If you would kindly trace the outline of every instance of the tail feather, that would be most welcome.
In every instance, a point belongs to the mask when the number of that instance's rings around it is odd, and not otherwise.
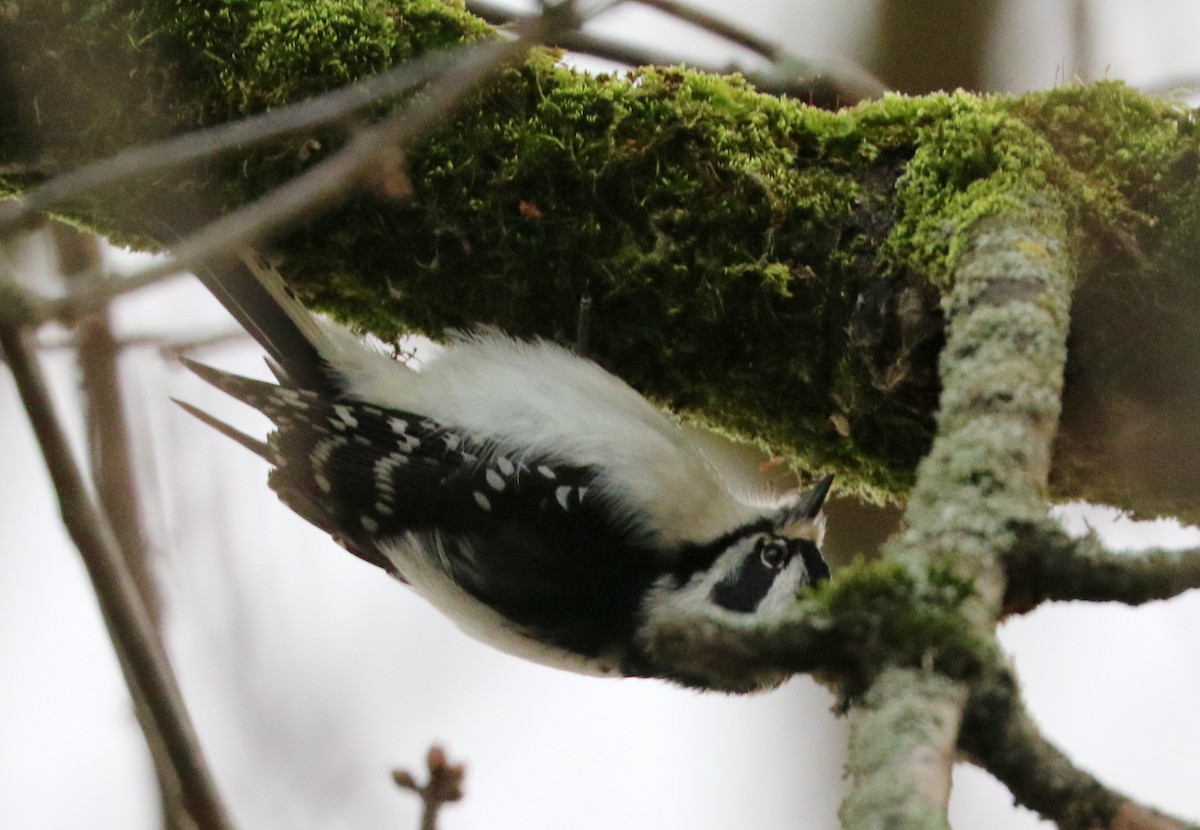
[[[269,462],[274,463],[275,461],[268,444],[239,431],[228,424],[217,419],[208,413],[180,400],[173,399],[171,400],[187,412],[214,429],[235,441]]]
[[[331,352],[331,344],[315,317],[303,307],[273,267],[254,253],[247,250],[238,257],[207,263],[196,270],[196,275],[237,321],[266,351],[271,360],[285,373],[292,386],[313,391],[335,393],[339,390],[331,377],[325,356]]]
[[[180,357],[180,362],[188,369],[206,382],[232,397],[262,411],[265,404],[278,396],[280,387],[270,383],[248,378],[222,371],[186,358]]]

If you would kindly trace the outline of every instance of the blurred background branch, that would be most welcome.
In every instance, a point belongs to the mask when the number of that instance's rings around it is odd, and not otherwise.
[[[108,520],[92,502],[56,414],[23,322],[11,312],[22,303],[7,275],[0,279],[0,295],[6,299],[4,315],[0,320],[0,342],[57,491],[62,518],[85,563],[134,700],[151,725],[145,735],[153,756],[169,758],[171,773],[164,766],[158,769],[166,823],[182,821],[182,810],[200,827],[221,830],[232,826],[216,790],[170,664],[129,563]]]

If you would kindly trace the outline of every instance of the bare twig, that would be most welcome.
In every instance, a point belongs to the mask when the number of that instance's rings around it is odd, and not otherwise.
[[[400,787],[416,793],[421,798],[423,807],[420,830],[436,830],[439,811],[445,804],[460,801],[463,797],[462,785],[465,775],[465,766],[461,764],[450,764],[443,749],[436,745],[429,749],[426,759],[428,771],[428,781],[423,785],[418,785],[414,776],[406,770],[393,770],[393,781]]]
[[[239,328],[207,332],[185,333],[174,336],[162,334],[144,334],[113,338],[113,347],[118,351],[140,348],[152,348],[157,350],[165,357],[172,358],[196,350],[250,340],[244,329]],[[74,336],[60,336],[48,337],[44,336],[39,338],[36,345],[39,351],[75,350],[80,348],[81,338]]]
[[[143,534],[117,365],[119,348],[111,329],[109,316],[106,309],[81,320],[74,343],[86,405],[85,417],[93,483],[102,509],[113,530],[126,563],[156,631],[161,627],[160,599],[151,568],[149,547]],[[182,830],[189,825],[180,784],[139,683],[129,684],[136,715],[148,747],[157,780],[164,828]],[[55,241],[60,270],[68,276],[95,265],[100,261],[99,240],[58,223],[50,228]]]
[[[91,472],[100,504],[113,529],[148,612],[157,627],[160,616],[160,598],[151,574],[149,547],[143,533],[127,431],[125,409],[120,393],[117,358],[120,345],[113,333],[106,308],[81,320],[74,341],[85,400]],[[62,224],[54,224],[52,228],[61,271],[69,277],[100,264],[99,243],[95,238]]]
[[[219,798],[167,658],[111,527],[92,503],[56,415],[27,335],[12,315],[13,306],[21,302],[13,286],[0,282],[0,310],[9,313],[0,322],[0,341],[56,489],[65,526],[80,551],[129,683],[146,703],[181,786],[184,804],[197,826],[219,830],[232,827]]]
[[[1115,552],[1107,550],[1094,534],[1073,540],[1051,521],[1016,526],[1014,546],[1006,553],[1005,562],[1009,582],[1005,602],[1006,611],[1013,613],[1025,612],[1046,601],[1064,601],[1119,602],[1132,605],[1171,598],[1200,587],[1200,548],[1171,551],[1158,549],[1136,552]]]
[[[631,67],[651,65],[662,66],[688,65],[700,71],[716,74],[741,73],[761,91],[808,101],[830,109],[868,99],[880,97],[887,89],[885,85],[863,68],[847,60],[823,60],[803,58],[767,41],[696,10],[689,10],[689,14],[675,14],[675,10],[686,8],[678,4],[647,4],[722,37],[731,32],[736,35],[725,39],[763,55],[771,64],[765,69],[754,69],[735,65],[716,65],[685,58],[677,53],[630,44],[577,30],[566,30],[547,41],[548,45],[621,63]],[[524,20],[525,16],[485,0],[469,0],[468,9],[494,25],[511,25]]]
[[[997,666],[972,686],[971,696],[965,711],[959,745],[972,761],[1006,785],[1018,803],[1057,823],[1060,830],[1196,830],[1197,826],[1152,810],[1109,788],[1081,769],[1043,736],[1024,706],[1011,671]]]
[[[444,77],[444,82],[432,89],[428,98],[355,135],[341,150],[268,194],[212,222],[168,250],[168,258],[118,279],[96,272],[80,278],[80,287],[65,298],[44,303],[35,322],[70,320],[107,304],[114,298],[182,272],[208,258],[228,254],[288,225],[300,222],[345,197],[364,173],[384,161],[382,154],[395,153],[397,144],[422,132],[445,115],[464,93],[486,78],[495,65],[529,44],[494,43],[476,52]]]
[[[702,10],[674,0],[635,0],[641,5],[653,8],[711,33],[721,38],[758,54],[771,61],[777,60],[784,54],[784,50],[776,43]]]
[[[57,205],[95,189],[111,185],[129,178],[164,170],[219,153],[331,123],[424,83],[475,52],[496,46],[488,43],[470,45],[425,56],[355,84],[272,111],[121,152],[111,157],[57,176],[17,199],[0,203],[0,231],[36,218]]]

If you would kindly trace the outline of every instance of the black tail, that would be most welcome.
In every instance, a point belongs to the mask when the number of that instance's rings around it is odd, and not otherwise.
[[[289,384],[297,388],[335,395],[340,391],[330,374],[330,366],[321,353],[329,344],[316,320],[299,302],[272,266],[250,252],[239,257],[231,257],[201,265],[194,273],[237,321],[266,351],[270,360],[286,374]]]
[[[274,465],[275,461],[268,444],[239,431],[224,422],[186,402],[172,398],[172,401],[194,417],[235,441],[252,452]]]

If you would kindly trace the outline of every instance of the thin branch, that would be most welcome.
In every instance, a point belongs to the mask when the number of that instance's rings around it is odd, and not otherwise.
[[[359,132],[337,153],[264,196],[212,222],[168,250],[169,258],[117,280],[98,272],[80,278],[81,288],[67,297],[38,304],[30,310],[30,322],[40,323],[52,320],[72,320],[108,303],[114,298],[182,272],[209,259],[222,257],[316,214],[347,197],[352,187],[382,186],[389,189],[397,177],[404,147],[447,118],[498,66],[515,59],[535,45],[603,11],[621,0],[603,0],[585,13],[577,13],[565,2],[523,23],[515,40],[488,44],[466,56],[443,75],[441,80],[410,106]]]
[[[237,328],[224,330],[172,336],[161,334],[144,334],[113,338],[113,347],[119,351],[141,348],[153,348],[166,358],[173,358],[197,350],[250,340],[244,329]],[[36,345],[39,352],[50,351],[73,350],[80,348],[80,337],[69,336],[41,336]],[[0,363],[4,357],[0,354]]]
[[[972,761],[1006,785],[1017,802],[1056,823],[1061,830],[1196,830],[1197,826],[1152,810],[1108,787],[1080,768],[1043,736],[1024,706],[1011,670],[997,666],[974,684],[964,716],[959,745]]]
[[[826,672],[839,676],[854,675],[855,668],[849,655],[854,649],[853,632],[841,627],[835,628],[831,618],[810,605],[801,604],[789,616],[766,623],[751,624],[739,614],[689,613],[684,609],[655,605],[650,609],[642,645],[654,664],[652,675],[668,677],[685,685],[732,692],[750,692],[776,685],[795,673]]]
[[[398,150],[396,144],[417,135],[441,119],[464,94],[488,76],[494,67],[528,44],[513,42],[488,44],[444,76],[444,82],[432,88],[429,97],[356,134],[341,150],[264,196],[212,222],[168,250],[167,258],[117,279],[101,273],[91,273],[80,278],[79,287],[64,298],[44,302],[33,321],[70,320],[101,307],[117,297],[181,273],[209,258],[227,255],[285,227],[300,222],[343,199],[367,171],[396,167]]]
[[[367,107],[414,88],[448,69],[458,62],[495,44],[470,45],[427,55],[363,81],[272,111],[143,146],[128,149],[111,157],[59,175],[16,199],[0,203],[0,231],[24,224],[65,201],[99,188],[110,186],[126,179],[173,168],[192,161],[211,158],[215,154],[303,131],[341,120]]]
[[[1136,552],[1115,552],[1108,550],[1094,534],[1073,540],[1051,522],[1016,525],[1014,545],[1005,555],[1008,583],[1004,609],[1010,613],[1023,613],[1046,601],[1118,602],[1134,605],[1171,598],[1200,587],[1200,548],[1171,551],[1158,549]]]
[[[740,73],[762,91],[777,95],[785,95],[829,109],[880,97],[887,91],[886,86],[865,69],[848,60],[803,58],[723,22],[715,21],[717,27],[700,26],[723,38],[726,31],[737,32],[737,37],[727,39],[744,47],[748,39],[767,50],[751,49],[769,59],[770,65],[764,69],[749,69],[736,64],[720,65],[695,61],[672,52],[630,44],[577,30],[564,31],[547,41],[549,45],[635,67],[648,65],[665,66],[688,65],[700,71],[715,74]],[[495,26],[513,25],[527,17],[485,0],[469,0],[467,9]],[[688,16],[674,15],[694,25],[699,25],[695,16],[709,22],[716,19],[692,9]],[[659,8],[666,13],[673,14],[669,9]]]
[[[130,685],[146,704],[178,778],[187,810],[199,827],[221,830],[232,827],[216,789],[166,655],[112,530],[91,500],[56,415],[26,331],[21,329],[13,316],[0,320],[0,341],[56,489],[64,524],[81,554]],[[11,285],[0,282],[0,309],[10,315],[20,300]]]
[[[117,364],[119,346],[114,338],[107,309],[81,319],[74,342],[84,398],[92,481],[102,510],[111,525],[122,554],[155,629],[161,631],[160,598],[151,567],[149,546],[143,533]],[[182,830],[189,825],[181,787],[147,701],[143,697],[139,683],[130,683],[134,710],[148,748],[157,781],[164,828]],[[55,243],[60,272],[68,276],[94,266],[101,260],[98,239],[60,223],[49,227]]]
[[[445,804],[460,801],[463,797],[463,790],[462,786],[465,775],[465,766],[461,764],[450,764],[443,749],[435,745],[429,749],[426,759],[428,771],[428,779],[425,785],[418,785],[414,776],[406,770],[394,770],[392,774],[394,783],[399,787],[416,793],[421,798],[423,807],[420,828],[424,830],[436,830],[439,812]]]
[[[157,628],[161,617],[158,591],[151,574],[149,545],[143,533],[141,511],[138,502],[124,404],[121,397],[117,361],[120,345],[113,333],[109,315],[105,309],[81,320],[74,339],[85,401],[92,477],[101,507],[110,522],[149,613]],[[99,265],[101,259],[98,239],[63,224],[51,226],[61,271],[70,279],[76,274]]]
[[[748,30],[710,14],[702,10],[674,0],[635,0],[640,4],[660,11],[666,14],[689,23],[720,38],[745,48],[760,55],[770,61],[777,61],[784,53],[783,48],[775,42],[759,36]]]

